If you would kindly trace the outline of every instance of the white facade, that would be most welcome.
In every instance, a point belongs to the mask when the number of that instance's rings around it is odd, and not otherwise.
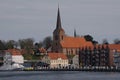
[[[56,58],[58,59],[50,59],[50,57],[49,56],[45,56],[42,60],[42,62],[49,64],[50,64],[50,68],[61,68],[65,67],[63,68],[68,67],[69,63],[68,65],[68,59]]]
[[[9,70],[17,68],[23,68],[23,65],[22,64],[24,63],[24,59],[22,55],[13,55],[9,52],[6,52],[3,59],[4,59],[3,63],[4,62],[3,66],[0,68],[2,70]]]
[[[59,58],[55,60],[50,60],[50,66],[53,68],[61,68],[69,66],[68,65],[68,60],[64,60],[60,58]]]
[[[6,53],[4,56],[4,63],[8,63],[9,64],[14,63],[23,64],[24,63],[24,59],[22,55],[12,55],[11,53],[7,52]]]
[[[77,68],[79,68],[79,57],[80,56],[76,55],[74,56],[72,61],[73,61],[72,67]]]
[[[12,55],[12,62],[18,63],[19,64],[23,64],[24,63],[24,59],[22,55]]]

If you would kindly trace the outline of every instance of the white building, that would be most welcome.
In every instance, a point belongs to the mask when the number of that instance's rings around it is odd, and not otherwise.
[[[62,53],[48,53],[47,55],[43,57],[42,62],[49,64],[50,64],[50,68],[63,68],[68,67],[69,63],[68,65],[68,59],[66,55]]]
[[[73,58],[72,63],[73,61],[72,66],[72,67],[77,68],[79,68],[79,55],[75,55]]]
[[[9,70],[19,68],[23,68],[24,59],[19,50],[13,49],[12,49],[5,51],[5,53],[3,59],[3,63],[4,63],[2,67],[0,69],[7,70]]]

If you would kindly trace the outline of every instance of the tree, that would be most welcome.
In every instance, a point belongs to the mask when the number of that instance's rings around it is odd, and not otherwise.
[[[103,44],[109,44],[108,40],[107,39],[103,39]]]
[[[93,40],[92,42],[94,45],[98,44],[98,41]]]
[[[25,39],[21,39],[19,40],[19,44],[21,48],[21,49],[25,49],[27,54],[31,54],[31,50],[32,50],[34,46],[33,42],[34,44],[34,39],[32,38],[29,38]]]
[[[19,44],[21,48],[21,49],[32,48],[33,48],[34,44],[33,46],[34,40],[33,38],[28,38],[26,39],[21,39],[19,40]]]
[[[43,41],[43,44],[46,50],[50,47],[51,47],[52,43],[52,38],[50,36],[46,37]]]
[[[93,41],[93,37],[90,35],[86,35],[83,37],[87,40],[85,41],[91,41],[92,42]]]
[[[25,46],[24,41],[25,40],[20,39],[18,42],[21,49],[24,49],[24,44]]]
[[[6,45],[5,41],[0,40],[0,50],[6,50],[6,46],[4,45]]]
[[[10,40],[6,42],[6,47],[7,49],[11,49],[15,48],[15,46],[17,42],[13,40]]]
[[[90,35],[86,35],[83,37],[87,40],[85,41],[91,41],[94,45],[98,44],[98,41],[94,40],[92,36]]]
[[[119,40],[118,38],[114,40],[114,44],[120,44],[120,38]]]
[[[34,46],[36,48],[41,48],[43,45],[44,44],[40,41],[39,43],[35,43]]]

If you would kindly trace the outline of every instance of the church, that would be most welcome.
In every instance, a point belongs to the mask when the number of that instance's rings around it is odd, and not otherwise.
[[[52,51],[58,53],[63,53],[67,55],[74,55],[78,54],[80,48],[87,47],[93,47],[93,46],[92,42],[88,41],[86,41],[84,37],[78,37],[76,36],[76,32],[74,32],[74,36],[73,37],[71,36],[66,35],[65,32],[65,31],[62,26],[61,22],[60,11],[58,6],[57,18],[56,27],[54,31],[53,32],[53,38]]]

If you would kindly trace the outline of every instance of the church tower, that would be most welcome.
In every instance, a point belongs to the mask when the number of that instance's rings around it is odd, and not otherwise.
[[[60,46],[60,42],[64,39],[65,35],[65,32],[63,28],[62,27],[61,22],[60,11],[58,6],[57,18],[56,27],[56,28],[53,33],[53,42],[52,51],[57,52],[61,52]]]

